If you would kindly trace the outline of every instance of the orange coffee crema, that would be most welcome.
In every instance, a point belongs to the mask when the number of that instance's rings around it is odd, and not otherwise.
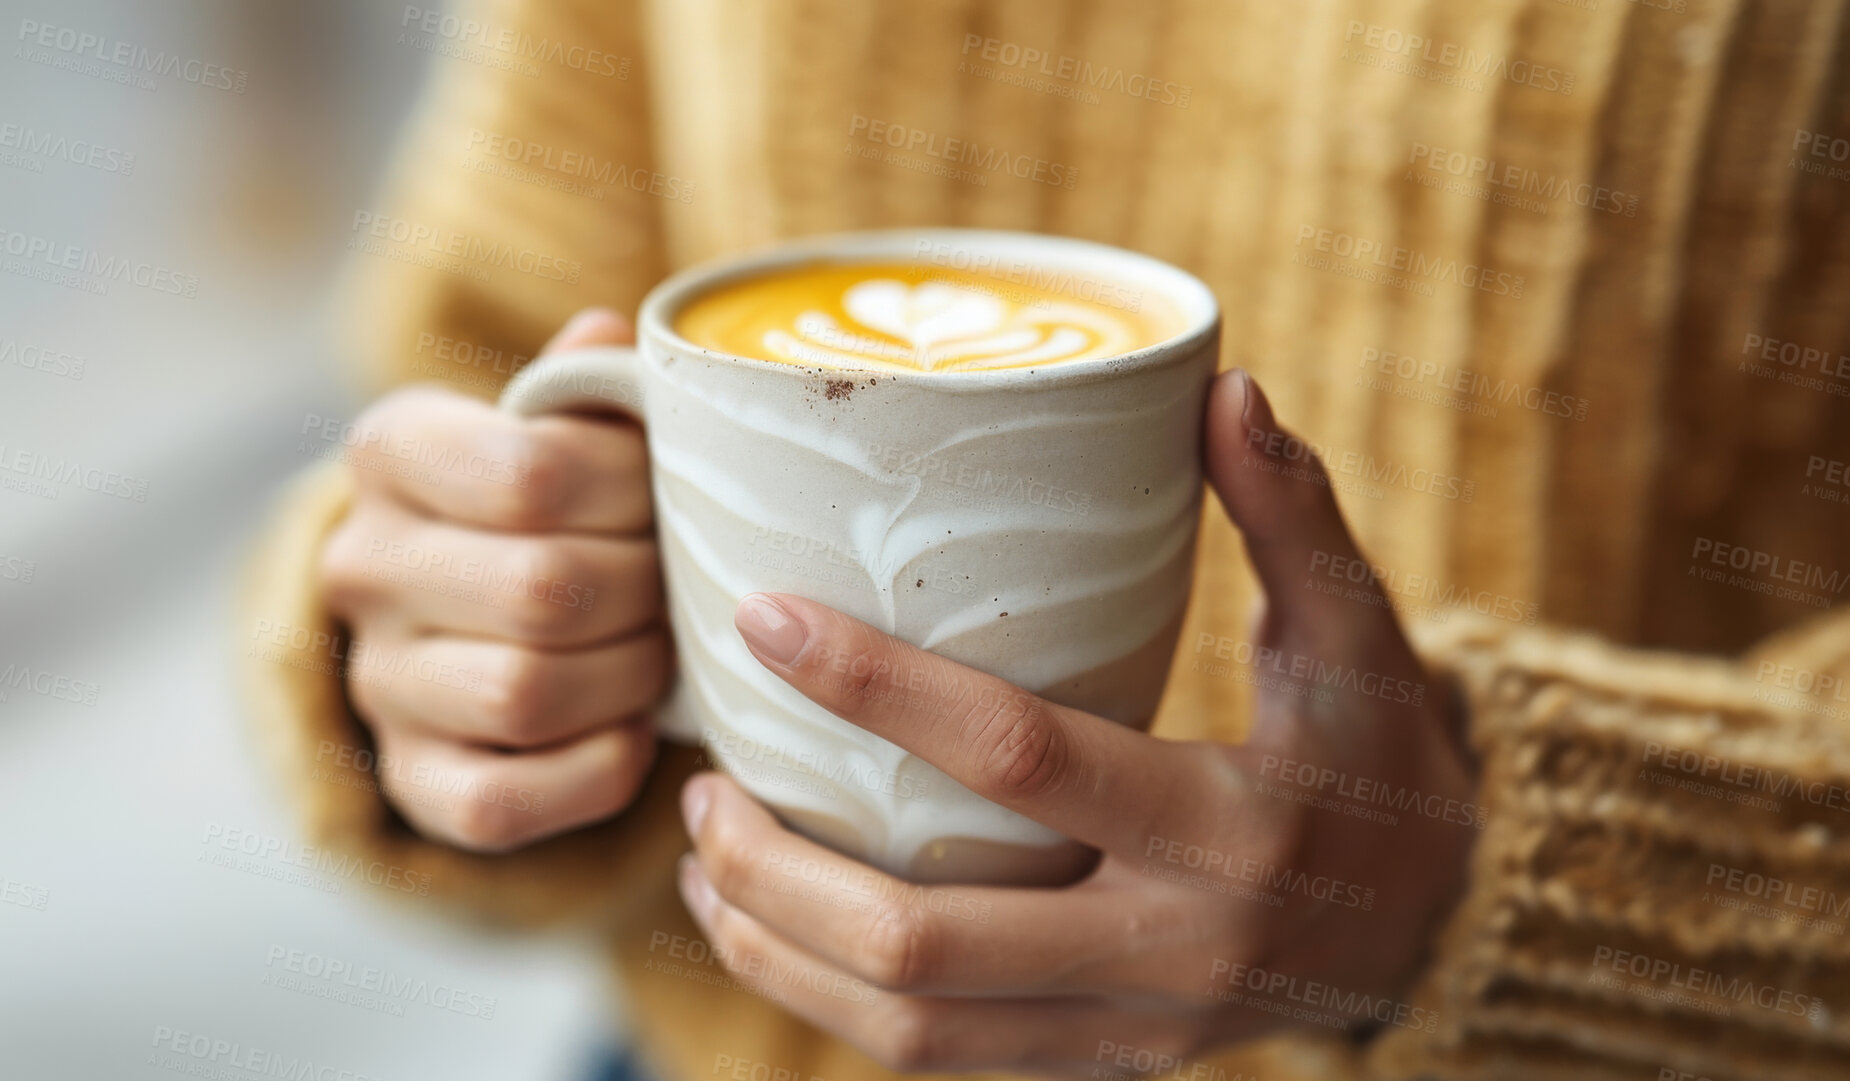
[[[1037,367],[1123,355],[1164,341],[1182,330],[1182,319],[1159,298],[1113,285],[1101,288],[1093,278],[1049,269],[1021,283],[986,274],[915,263],[818,263],[786,268],[722,285],[689,301],[673,319],[675,330],[694,345],[739,356],[812,367],[944,373]]]

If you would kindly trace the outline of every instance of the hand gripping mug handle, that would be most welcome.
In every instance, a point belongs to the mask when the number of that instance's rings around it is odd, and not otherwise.
[[[619,411],[643,422],[643,393],[641,358],[634,346],[594,346],[566,351],[538,358],[519,372],[501,392],[498,406],[505,411],[526,417],[574,410]]]
[[[501,410],[525,417],[575,410],[618,411],[644,423],[641,356],[633,346],[594,346],[539,357],[517,374],[503,390],[498,403]],[[697,745],[700,733],[676,725],[673,711],[658,708],[655,713],[658,730],[665,738]]]

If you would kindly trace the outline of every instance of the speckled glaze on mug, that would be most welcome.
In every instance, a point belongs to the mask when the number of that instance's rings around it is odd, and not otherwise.
[[[813,238],[680,273],[655,289],[641,305],[636,348],[592,348],[542,358],[523,370],[503,395],[503,407],[528,415],[563,409],[619,408],[643,422],[650,454],[655,513],[678,660],[677,678],[657,717],[666,738],[704,746],[711,758],[796,830],[911,881],[1031,884],[1070,880],[1090,859],[1086,849],[1035,822],[982,799],[924,761],[814,705],[749,655],[732,622],[740,598],[755,591],[795,593],[842,610],[902,639],[1046,697],[1133,726],[1147,726],[1160,696],[1188,596],[1202,486],[1198,451],[1206,392],[1216,367],[1220,312],[1209,290],[1193,276],[1147,256],[1074,239],[982,230],[903,230]],[[930,261],[995,268],[997,288],[1032,278],[1096,303],[1162,302],[1181,314],[1181,333],[1134,353],[1037,367],[936,373],[814,368],[716,353],[687,343],[672,328],[678,307],[716,285],[814,260],[852,262]],[[932,693],[898,673],[889,693]]]

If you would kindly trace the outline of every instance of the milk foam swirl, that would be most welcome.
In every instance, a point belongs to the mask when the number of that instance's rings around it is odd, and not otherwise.
[[[766,330],[762,344],[773,360],[845,368],[884,367],[902,370],[946,371],[1022,367],[1130,352],[1144,344],[1137,324],[1102,309],[1074,303],[1015,304],[980,289],[937,280],[912,284],[885,278],[859,282],[845,290],[841,303],[847,322],[816,309],[802,311],[791,329]]]
[[[695,298],[674,317],[675,329],[696,345],[724,353],[807,367],[940,373],[1026,368],[1121,356],[1167,339],[1180,330],[1180,321],[1162,303],[1123,307],[973,273],[902,264],[799,266],[727,283]]]

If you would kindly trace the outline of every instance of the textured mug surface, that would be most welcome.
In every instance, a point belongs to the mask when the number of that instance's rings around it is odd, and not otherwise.
[[[666,738],[695,744],[794,828],[853,856],[917,882],[1037,883],[1071,878],[1088,854],[1050,829],[980,798],[922,760],[818,708],[756,662],[733,627],[736,604],[753,591],[809,596],[930,651],[989,672],[1048,699],[1142,728],[1159,700],[1188,595],[1201,491],[1199,450],[1205,394],[1217,363],[1218,307],[1197,279],[1146,256],[1070,239],[977,230],[907,230],[816,238],[683,273],[660,285],[641,306],[637,347],[577,350],[536,360],[503,393],[503,407],[524,413],[615,406],[641,419],[649,448],[655,513],[677,658],[677,679],[657,717]],[[716,284],[813,260],[936,260],[992,268],[999,287],[1026,280],[1124,304],[1157,297],[1185,316],[1180,335],[1124,356],[1024,369],[927,374],[809,368],[716,354],[682,341],[671,327],[678,306]],[[883,693],[930,695],[909,673],[892,673]],[[853,658],[836,660],[849,679]]]

